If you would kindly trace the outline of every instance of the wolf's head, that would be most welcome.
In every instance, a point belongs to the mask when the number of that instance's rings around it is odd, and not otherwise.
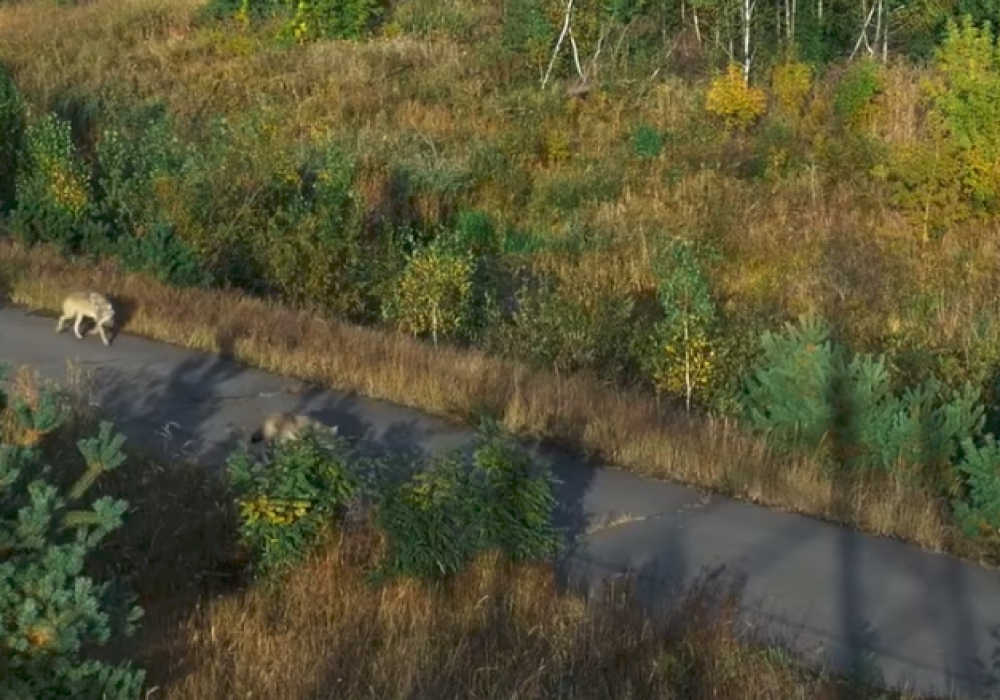
[[[91,303],[98,318],[98,322],[102,325],[113,323],[115,318],[115,311],[112,305],[108,299],[99,294],[92,293],[90,297]]]

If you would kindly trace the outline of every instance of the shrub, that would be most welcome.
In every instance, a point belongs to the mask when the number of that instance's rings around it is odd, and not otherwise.
[[[78,441],[77,448],[85,463],[86,469],[65,492],[51,482],[63,476],[42,463],[41,443],[59,429],[68,416],[70,410],[55,391],[45,387],[34,401],[15,396],[6,410],[12,419],[0,448],[0,638],[0,695],[6,698],[67,697],[120,699],[141,697],[144,673],[127,664],[115,665],[83,657],[90,647],[105,643],[118,623],[127,635],[141,614],[139,607],[117,606],[109,584],[97,584],[83,573],[89,556],[109,534],[120,527],[128,504],[105,496],[87,503],[83,499],[92,485],[104,474],[118,467],[124,460],[121,450],[124,437],[112,434],[112,426],[105,421],[96,436]],[[0,390],[0,408],[7,402]]]
[[[658,299],[665,317],[653,328],[650,353],[645,358],[648,372],[657,388],[668,393],[685,396],[686,409],[690,410],[693,394],[711,383],[715,357],[714,346],[717,315],[710,288],[690,245],[683,241],[674,240],[658,258],[654,265],[658,280]]]
[[[1000,534],[1000,445],[992,434],[987,434],[982,445],[977,446],[970,437],[962,440],[962,450],[965,456],[958,468],[966,480],[968,494],[965,499],[955,499],[954,508],[957,520],[965,533],[969,536],[986,536],[996,539]]]
[[[546,62],[552,49],[553,24],[547,15],[544,0],[512,0],[503,3],[502,26],[500,41],[501,49],[505,55],[498,63],[514,65],[517,72],[524,71],[527,75],[531,69],[539,75],[543,74]]]
[[[267,286],[276,291],[286,300],[297,305],[317,307],[324,311],[347,317],[356,317],[361,314],[364,304],[365,274],[372,274],[361,246],[364,204],[354,189],[356,165],[341,149],[331,147],[326,150],[311,189],[305,187],[269,217],[265,236],[258,243]]]
[[[754,141],[754,155],[748,166],[749,174],[767,180],[772,181],[781,177],[801,164],[801,153],[794,129],[783,119],[769,120],[763,125]]]
[[[741,67],[734,63],[729,65],[723,74],[712,80],[707,93],[705,107],[708,113],[721,119],[728,128],[743,129],[749,126],[766,112],[766,94],[762,89],[749,86],[745,81]]]
[[[119,240],[116,252],[125,269],[147,273],[164,283],[178,287],[191,287],[206,286],[212,283],[211,275],[202,268],[201,262],[189,247],[176,236],[172,226],[158,221],[143,235],[136,237],[126,237]]]
[[[440,336],[453,336],[460,332],[467,322],[470,308],[473,261],[471,256],[445,250],[443,246],[431,244],[415,250],[388,298],[384,302],[383,313],[385,318],[393,320],[403,331],[419,335],[430,334],[436,345]]]
[[[211,278],[192,249],[176,236],[173,225],[166,223],[157,207],[155,184],[162,179],[177,175],[182,167],[184,155],[175,138],[169,121],[161,117],[155,117],[138,128],[129,130],[112,127],[105,129],[97,146],[97,200],[95,204],[96,215],[107,227],[114,241],[114,253],[128,270],[148,273],[165,283],[181,287],[200,286],[211,283]]]
[[[662,152],[664,143],[662,134],[656,128],[644,123],[638,126],[632,133],[631,141],[633,150],[636,155],[642,158],[653,158],[657,156]]]
[[[497,327],[489,341],[490,347],[500,353],[526,359],[541,366],[553,367],[557,372],[572,372],[583,369],[595,370],[608,378],[622,373],[632,360],[631,340],[639,330],[632,327],[630,322],[635,304],[633,299],[625,293],[591,284],[582,279],[560,280],[542,278],[523,285],[516,295],[517,309],[508,322]]]
[[[369,31],[381,16],[385,3],[380,0],[212,0],[203,9],[203,16],[212,19],[234,18],[247,23],[277,17],[284,19],[278,36],[294,38],[297,42],[325,38],[359,38]]]
[[[383,0],[313,0],[309,2],[302,0],[277,0],[283,4],[294,7],[290,18],[282,30],[282,34],[293,36],[298,42],[325,38],[357,39],[365,35],[383,13]]]
[[[772,71],[771,80],[772,93],[776,110],[784,117],[794,122],[800,117],[807,97],[812,87],[812,69],[808,64],[795,61],[790,61],[777,64]]]
[[[871,118],[875,98],[883,88],[883,82],[880,63],[870,58],[864,58],[851,63],[835,87],[833,103],[834,112],[841,122],[849,128],[860,128]]]
[[[488,424],[480,431],[474,451],[469,455],[458,450],[434,456],[423,470],[405,482],[384,488],[376,504],[376,521],[387,537],[389,550],[380,572],[381,576],[397,574],[430,578],[447,577],[460,571],[480,552],[498,550],[513,561],[545,558],[556,553],[559,542],[551,521],[556,499],[552,493],[553,479],[547,465],[538,465],[533,473],[531,456],[494,426]]]
[[[254,571],[260,575],[269,576],[282,573],[301,561],[315,546],[326,528],[358,491],[358,482],[351,467],[349,451],[343,438],[323,434],[319,431],[309,431],[298,439],[276,444],[270,463],[259,462],[245,449],[235,452],[227,462],[228,475],[239,506],[241,522],[240,529],[241,537],[254,553]]]
[[[797,326],[788,323],[782,336],[765,331],[761,340],[762,353],[747,379],[743,405],[750,423],[781,444],[812,450],[823,448],[842,466],[851,469],[900,469],[920,478],[941,493],[953,495],[956,484],[954,468],[963,439],[979,437],[986,419],[979,392],[969,384],[951,393],[932,378],[920,386],[907,388],[900,398],[893,394],[884,358],[864,355],[849,356],[845,348],[831,342],[829,325],[815,317],[803,317]]]
[[[490,331],[500,320],[502,303],[512,295],[510,271],[502,256],[504,241],[493,220],[488,214],[477,210],[462,209],[457,216],[454,230],[445,235],[443,243],[452,251],[472,257],[475,261],[471,279],[470,298],[461,336],[467,342],[478,344],[483,342]]]
[[[189,249],[212,279],[255,293],[272,293],[280,288],[269,268],[271,257],[286,240],[273,235],[273,220],[287,220],[304,190],[301,155],[278,143],[273,129],[254,115],[232,123],[223,118],[213,119],[206,125],[199,148],[183,148],[179,164],[172,164],[168,172],[159,171],[151,183],[158,220],[171,223],[182,244]]]
[[[5,212],[14,206],[16,193],[15,182],[23,150],[26,125],[26,106],[14,83],[0,64],[0,212]]]
[[[27,243],[50,242],[57,244],[64,252],[76,253],[84,250],[92,254],[99,254],[110,249],[105,229],[90,220],[92,206],[90,174],[86,165],[77,153],[71,138],[70,123],[52,114],[48,114],[27,127],[24,154],[16,180],[17,206],[11,216],[12,229]]]
[[[928,109],[925,138],[895,149],[891,162],[894,203],[903,209],[925,240],[942,234],[952,226],[977,213],[990,217],[1000,199],[1000,133],[995,116],[995,104],[1000,98],[1000,51],[994,47],[989,27],[977,28],[967,16],[961,23],[947,22],[945,39],[935,54],[935,78],[924,85]]]

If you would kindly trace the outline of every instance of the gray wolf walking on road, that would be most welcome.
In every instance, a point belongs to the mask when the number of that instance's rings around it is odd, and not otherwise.
[[[250,437],[251,443],[268,442],[284,442],[297,439],[305,429],[326,429],[334,436],[337,431],[337,426],[327,426],[306,415],[283,412],[268,414],[262,424]]]
[[[74,291],[66,296],[62,304],[62,314],[57,325],[56,332],[61,334],[67,321],[74,320],[74,333],[78,339],[83,339],[80,330],[80,324],[85,317],[95,320],[95,328],[90,332],[99,334],[105,346],[111,345],[104,331],[105,326],[113,326],[115,319],[115,311],[109,299],[105,296],[96,292]]]

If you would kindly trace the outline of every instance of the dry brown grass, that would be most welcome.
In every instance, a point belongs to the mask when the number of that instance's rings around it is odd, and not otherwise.
[[[833,479],[817,460],[779,455],[724,420],[690,417],[660,408],[648,395],[616,389],[585,375],[558,375],[473,351],[432,347],[406,336],[319,319],[303,312],[228,291],[181,290],[165,286],[143,276],[123,273],[108,263],[96,269],[76,266],[50,252],[5,242],[0,247],[12,302],[54,313],[68,288],[101,288],[124,304],[129,332],[203,351],[224,352],[254,367],[460,420],[484,410],[499,418],[508,429],[527,437],[539,438],[582,450],[620,468],[646,476],[676,480],[773,507],[819,516],[873,533],[903,538],[928,548],[976,558],[982,553],[951,526],[944,505],[900,482],[871,478],[850,483]]]
[[[558,592],[549,566],[506,567],[492,557],[483,556],[446,589],[426,587],[408,580],[376,588],[365,583],[361,576],[377,549],[375,538],[364,532],[344,536],[295,572],[275,594],[259,589],[206,605],[177,631],[173,661],[184,669],[183,677],[165,688],[165,698],[191,700],[242,697],[297,699],[333,697],[383,699],[476,697],[533,699],[702,698],[862,698],[876,694],[861,688],[847,688],[827,678],[804,673],[784,656],[746,647],[733,636],[731,606],[721,618],[708,614],[708,604],[695,596],[672,612],[684,628],[665,633],[640,612],[626,586],[595,602]]]

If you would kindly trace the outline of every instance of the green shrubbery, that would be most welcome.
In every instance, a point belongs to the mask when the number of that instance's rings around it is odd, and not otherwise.
[[[99,434],[76,443],[86,469],[71,482],[65,465],[58,472],[44,462],[42,446],[69,418],[69,408],[57,391],[46,386],[31,403],[20,395],[12,398],[6,414],[15,420],[0,447],[0,672],[0,694],[5,698],[65,697],[122,700],[141,697],[144,674],[127,664],[113,665],[91,658],[93,648],[107,642],[112,633],[130,633],[142,610],[122,605],[109,583],[97,583],[84,573],[89,557],[109,534],[120,527],[127,503],[105,496],[92,501],[85,498],[90,488],[101,476],[122,464],[122,437],[114,435],[110,423],[101,423]],[[0,412],[9,397],[0,389]]]
[[[66,253],[78,253],[85,250],[97,254],[106,253],[109,249],[103,229],[92,217],[94,204],[91,188],[91,175],[89,169],[76,150],[71,138],[71,125],[53,114],[48,114],[28,124],[25,134],[23,154],[16,179],[17,205],[11,215],[11,226],[24,241],[30,243],[43,241],[55,243]]]
[[[463,569],[479,553],[496,549],[514,561],[543,559],[556,554],[558,539],[551,523],[555,503],[552,491],[553,480],[546,465],[533,465],[530,455],[494,427],[488,426],[480,434],[474,451],[468,457],[457,451],[432,457],[428,464],[407,481],[388,484],[375,498],[376,521],[388,538],[389,550],[382,572],[428,577],[447,576]]]
[[[312,548],[328,523],[335,518],[360,488],[352,471],[352,459],[343,440],[335,436],[309,434],[305,439],[280,443],[276,448],[272,460],[266,464],[258,461],[246,450],[239,451],[230,457],[228,464],[231,485],[240,507],[242,538],[254,552],[254,567],[257,572],[268,575],[283,571],[299,562]]]
[[[804,317],[797,325],[788,324],[783,334],[765,333],[761,341],[762,352],[746,382],[743,406],[749,423],[780,445],[825,454],[832,464],[848,470],[882,470],[911,478],[943,497],[954,499],[957,517],[971,535],[980,526],[998,527],[1000,460],[993,435],[983,433],[986,413],[978,390],[970,385],[951,391],[933,378],[899,392],[894,389],[885,358],[851,353],[830,338],[830,326],[816,317]]]
[[[255,569],[266,576],[286,570],[315,548],[328,525],[338,522],[346,507],[366,500],[374,509],[374,522],[386,538],[388,547],[379,575],[399,574],[434,578],[458,573],[481,551],[498,550],[515,561],[546,558],[556,552],[558,539],[552,524],[553,507],[552,480],[546,465],[533,465],[530,455],[493,427],[484,428],[471,454],[454,451],[408,462],[400,455],[381,460],[359,457],[342,439],[314,431],[297,440],[276,445],[267,465],[241,450],[229,462],[230,479],[240,505],[243,538],[255,553]]]
[[[928,237],[939,235],[951,225],[975,214],[990,218],[1000,200],[1000,130],[995,117],[995,106],[1000,96],[1000,50],[995,45],[989,24],[979,29],[967,15],[960,23],[948,21],[944,41],[935,53],[936,79],[926,86],[925,95],[928,111],[929,138],[903,148],[894,156],[893,169],[896,202],[909,212]]]

